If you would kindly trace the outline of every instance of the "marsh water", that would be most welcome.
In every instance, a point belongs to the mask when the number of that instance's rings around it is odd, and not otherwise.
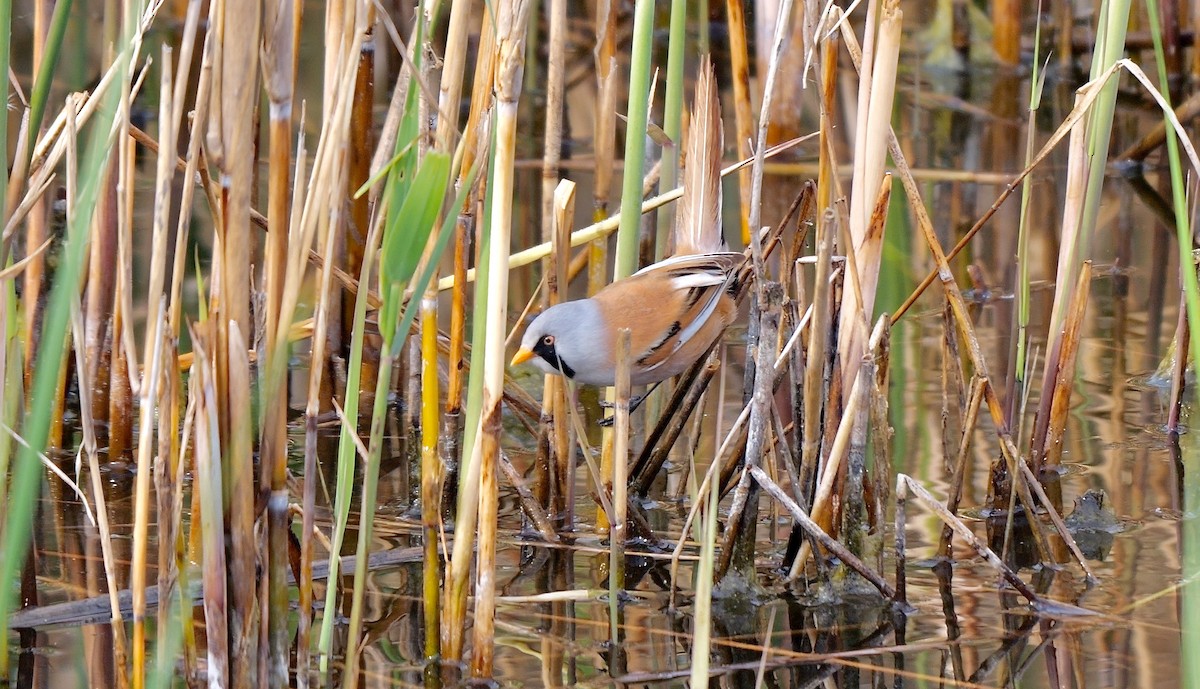
[[[784,514],[764,499],[758,528],[758,580],[724,582],[714,603],[712,676],[719,686],[813,687],[1174,687],[1183,685],[1183,581],[1189,518],[1195,520],[1195,473],[1200,460],[1188,434],[1174,440],[1166,432],[1169,387],[1155,373],[1169,353],[1180,302],[1175,228],[1163,225],[1149,209],[1165,190],[1156,155],[1140,176],[1112,168],[1091,251],[1095,266],[1080,348],[1060,485],[1067,513],[1087,491],[1104,491],[1105,518],[1088,553],[1097,582],[1089,583],[1078,566],[1024,567],[1021,573],[1041,593],[1095,612],[1090,616],[1040,616],[1003,584],[994,569],[959,542],[951,565],[933,558],[941,523],[926,511],[909,506],[908,614],[901,614],[874,595],[784,585],[778,571],[788,530]],[[658,487],[644,508],[660,542],[631,544],[616,639],[607,598],[607,542],[592,530],[596,509],[581,471],[574,506],[575,537],[563,546],[547,547],[528,535],[511,488],[501,481],[500,601],[496,627],[496,679],[500,686],[685,686],[692,656],[692,547],[675,577],[665,543],[678,541],[687,507],[671,485]],[[893,121],[911,162],[922,171],[922,192],[946,247],[981,215],[1023,166],[1028,76],[973,64],[958,72],[917,55],[906,61]],[[944,439],[957,422],[943,413],[946,397],[960,394],[945,378],[943,299],[936,284],[892,330],[891,463],[944,500],[950,473]],[[365,686],[430,686],[422,651],[421,567],[415,560],[378,569],[369,580]],[[1018,198],[1014,195],[955,262],[994,380],[1005,380],[1012,342]],[[78,499],[56,478],[46,481],[36,537],[39,604],[101,596],[106,591],[97,534]],[[20,649],[18,678],[28,687],[107,686],[112,680],[110,630],[105,622],[57,625],[8,639]],[[1044,347],[1056,258],[1066,147],[1035,172],[1031,206],[1034,351]],[[392,418],[375,522],[378,551],[420,544],[415,512],[416,470],[403,409]],[[893,310],[933,264],[895,194],[880,310]],[[979,536],[990,536],[985,501],[989,468],[998,456],[994,430],[983,414],[970,450],[963,509]],[[105,470],[121,588],[127,586],[132,476],[130,457],[110,457]],[[1127,84],[1114,130],[1113,151],[1121,151],[1161,118],[1142,92]],[[1070,111],[1080,76],[1059,70],[1050,76],[1037,119],[1038,146]],[[769,168],[769,195],[791,198],[814,152],[801,149],[785,167]],[[740,403],[741,349],[736,331],[727,340],[722,376],[729,405]],[[533,441],[514,423],[504,449],[519,472],[533,464]],[[586,188],[590,180],[590,140],[571,140],[569,175]],[[714,398],[706,408],[705,443],[728,426],[737,410]],[[531,164],[521,177],[519,198],[537,199],[541,173]],[[517,314],[536,278],[517,272],[511,301]],[[336,427],[329,427],[322,468],[332,474]],[[517,373],[516,383],[539,395],[539,380]],[[517,209],[522,220],[535,224],[537,202]],[[294,448],[303,447],[303,421],[291,424]],[[585,78],[571,97],[586,102],[591,84]],[[560,591],[580,592],[570,600],[537,598]],[[72,474],[73,452],[55,458]],[[328,531],[329,511],[323,507],[316,524]],[[933,8],[915,7],[915,26]],[[763,218],[772,222],[781,210],[769,207]],[[889,544],[885,573],[894,567]],[[1009,560],[1022,565],[1019,547]],[[684,466],[672,466],[677,484]]]

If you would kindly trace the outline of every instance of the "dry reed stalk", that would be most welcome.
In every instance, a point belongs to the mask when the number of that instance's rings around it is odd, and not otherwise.
[[[597,91],[594,119],[595,127],[593,135],[594,163],[593,220],[599,221],[608,216],[609,195],[615,158],[616,123],[619,86],[616,53],[619,24],[618,3],[614,0],[600,0],[596,5],[595,27],[596,31],[596,45],[594,50]],[[606,283],[606,265],[596,266],[597,262],[605,263],[607,252],[605,247],[593,245],[592,260],[589,270],[589,294],[592,294]]]
[[[526,0],[511,0],[500,5],[497,16],[497,60],[494,84],[496,104],[496,139],[494,152],[490,228],[490,266],[488,289],[491,295],[486,316],[485,354],[483,372],[483,399],[480,434],[471,461],[480,463],[478,530],[473,646],[471,676],[480,679],[490,678],[493,674],[495,595],[495,558],[498,499],[496,469],[499,452],[501,425],[500,414],[506,364],[504,346],[507,318],[508,270],[503,267],[508,258],[512,219],[513,177],[519,99],[530,3]],[[455,541],[455,569],[459,564],[459,542],[471,540],[460,533]]]
[[[850,549],[824,531],[767,473],[760,466],[753,466],[750,470],[753,477],[762,487],[768,493],[784,506],[805,532],[815,539],[848,567],[868,581],[886,598],[894,598],[897,592],[881,575],[873,570]]]
[[[901,583],[905,553],[903,538],[905,525],[905,506],[910,493],[947,525],[993,567],[1015,590],[1037,607],[1043,600],[960,520],[952,514],[924,488],[912,478],[904,474],[898,474],[896,480],[897,510],[896,516],[897,554],[897,600],[904,602],[904,588]],[[1074,607],[1066,604],[1055,603],[1068,608]]]
[[[448,374],[444,421],[443,437],[449,439],[441,449],[442,461],[448,468],[443,495],[444,505],[454,505],[461,450],[457,442],[462,434],[463,373],[465,369],[466,315],[468,300],[466,287],[472,240],[476,218],[480,217],[486,186],[487,174],[479,175],[479,184],[460,211],[455,225],[454,274],[438,282],[438,289],[442,290],[447,282],[455,286],[452,295],[449,350],[447,357]],[[464,153],[460,171],[474,168],[476,157],[486,160],[490,134],[486,118],[493,100],[492,86],[495,68],[495,23],[492,17],[492,3],[484,3],[467,125],[464,131]],[[443,628],[443,641],[449,633]],[[464,177],[460,174],[460,185]]]
[[[98,444],[95,433],[91,382],[95,379],[95,371],[89,367],[85,350],[78,346],[74,348],[80,402],[81,431],[83,439],[79,452],[87,456],[93,503],[110,605],[112,638],[112,658],[116,685],[123,689],[130,683],[126,666],[128,641],[118,599],[119,587],[116,582],[117,572],[113,552],[111,531],[98,456]],[[67,160],[67,178],[66,193],[67,223],[69,227],[76,207],[77,189],[77,165],[76,148],[77,130],[75,116],[77,109],[69,103],[80,96],[71,96],[66,110]],[[74,341],[78,343],[86,339],[80,296],[74,295],[71,304],[71,325]],[[0,380],[7,380],[4,369],[6,364],[8,335],[0,327]],[[8,299],[0,299],[7,306]]]
[[[1175,354],[1171,374],[1171,382],[1167,428],[1168,432],[1176,437],[1180,434],[1184,392],[1187,384],[1188,357],[1186,354],[1191,346],[1186,307],[1178,310],[1176,331],[1173,340],[1175,344]],[[1180,303],[1183,304],[1186,297],[1182,284],[1180,290]]]
[[[549,447],[552,451],[552,480],[547,505],[557,525],[571,525],[574,501],[574,463],[570,447],[570,426],[567,417],[570,412],[565,381],[560,376],[547,376],[543,398],[549,401],[548,409],[551,427],[547,431]],[[570,237],[575,204],[575,183],[568,180],[558,182],[554,197],[554,232],[552,238],[551,270],[547,274],[547,307],[560,303],[569,286],[569,267]]]
[[[971,385],[971,393],[963,423],[959,446],[952,468],[948,483],[950,491],[946,502],[947,510],[952,514],[957,514],[958,507],[967,477],[966,472],[966,464],[977,423],[979,411],[983,398],[984,387],[988,382],[976,376]],[[944,524],[937,549],[939,555],[948,559],[951,557],[951,540],[953,532],[949,525]]]
[[[563,107],[567,10],[566,0],[550,0],[546,9],[549,25],[546,110],[542,168],[542,241],[552,243],[552,253],[543,261],[542,272],[545,277],[541,304],[543,310],[561,301],[560,290],[566,291],[569,286],[567,267],[569,256],[569,237],[574,206],[575,183],[559,179],[562,147],[564,111]],[[566,418],[558,415],[565,412],[565,386],[560,377],[549,375],[544,377],[542,419],[539,431],[539,472],[536,478],[542,503],[558,521],[565,508],[564,497],[567,493],[564,450],[569,451]]]
[[[133,554],[131,563],[130,586],[133,593],[133,636],[132,657],[133,665],[132,686],[138,689],[145,685],[145,670],[147,666],[145,645],[146,635],[145,625],[146,605],[147,555],[149,535],[151,460],[155,405],[159,396],[159,389],[162,379],[162,350],[158,340],[148,341],[147,354],[151,356],[150,365],[141,381],[139,400],[139,443],[136,463],[137,469],[134,500]],[[155,323],[148,333],[161,333],[165,323],[165,309],[160,302]],[[157,260],[166,260],[164,255]]]
[[[949,267],[946,255],[934,232],[932,224],[906,160],[893,131],[889,135],[889,149],[922,235],[930,249],[953,313],[976,374],[988,380],[988,370],[961,292]],[[990,380],[985,389],[985,400],[997,430],[1002,454],[1011,474],[1015,475],[1020,455],[1012,439],[1010,430],[1005,420],[1005,411]],[[1095,84],[1102,83],[1121,66],[1134,71],[1127,63],[1122,62],[1109,69],[1102,78],[1095,80],[1081,90],[1083,102],[1090,105],[1100,93]],[[844,25],[842,33],[852,58],[857,65],[861,58],[855,37]],[[1014,481],[1024,508],[1032,515],[1034,503],[1027,487],[1018,481]],[[1035,528],[1033,532],[1041,553],[1048,559],[1052,559],[1052,554],[1040,529]],[[1086,108],[1080,102],[1067,118],[1068,122],[1077,122]],[[1061,126],[1059,131],[1047,143],[1047,147],[1056,142],[1066,130]]]
[[[866,346],[867,325],[873,311],[883,247],[883,217],[876,220],[880,197],[884,199],[884,217],[891,180],[886,176],[887,148],[895,86],[903,15],[896,0],[884,0],[878,10],[880,16],[877,27],[868,24],[867,37],[875,39],[864,50],[864,67],[859,90],[859,113],[855,135],[854,172],[850,200],[849,231],[852,243],[844,247],[847,254],[853,256],[856,269],[848,278],[857,288],[845,292],[838,332],[838,348],[844,381],[854,380]],[[874,60],[870,69],[865,66],[868,59]],[[881,189],[886,181],[889,188]]]
[[[369,26],[365,12],[339,19],[353,22],[351,27],[335,44],[337,70],[326,87],[330,97],[308,182],[296,185],[308,191],[302,196],[297,192],[291,224],[293,239],[289,244],[279,330],[289,329],[299,298],[310,248],[318,234],[328,256],[332,254],[344,216],[347,165],[346,154],[352,99],[356,81],[359,50]],[[329,291],[332,262],[327,260],[322,275],[322,291],[318,307],[317,332],[327,335],[314,344],[310,367],[318,367],[325,361],[324,348],[333,346],[331,333],[340,317],[334,292]],[[340,488],[335,508],[337,512],[331,540],[331,552],[341,553],[348,510],[346,490]],[[360,282],[370,283],[370,272],[379,238],[379,221],[370,225]],[[310,405],[306,410],[306,426],[315,430],[315,415],[320,408],[311,408],[314,390],[321,397],[320,373],[314,374],[310,369]],[[326,615],[319,646],[324,654],[332,641],[332,616]],[[358,386],[354,385],[353,393],[346,397],[347,416],[357,419],[358,414]],[[360,291],[355,302],[356,320],[366,311],[367,291]],[[336,587],[328,587],[325,610],[334,610]],[[273,375],[284,376],[286,361],[282,356],[275,359],[277,368]],[[331,560],[330,579],[337,580],[340,559]],[[281,332],[276,335],[277,346],[283,348],[289,336]],[[353,463],[353,452],[347,458],[339,453],[339,462]],[[315,458],[310,452],[305,461],[315,464]],[[315,437],[305,442],[315,450]],[[327,656],[322,655],[321,668],[326,668]],[[334,21],[335,17],[327,14],[327,20]],[[353,357],[350,366],[358,366]],[[306,487],[306,493],[316,488]]]
[[[1076,371],[1075,361],[1080,339],[1083,316],[1086,310],[1092,270],[1091,261],[1085,261],[1080,271],[1061,335],[1062,347],[1058,350],[1059,360],[1054,368],[1055,374],[1050,403],[1045,409],[1048,417],[1045,425],[1039,424],[1043,433],[1040,437],[1036,436],[1031,444],[1031,465],[1036,472],[1057,471],[1061,461],[1062,445],[1070,410],[1070,399],[1074,386]],[[1055,510],[1061,510],[1061,499],[1055,506]]]
[[[232,687],[249,687],[257,684],[259,656],[258,641],[258,591],[256,572],[258,546],[255,534],[255,488],[253,454],[252,423],[231,423],[229,437],[224,444],[222,459],[227,537],[225,546],[228,552],[227,571],[229,598],[230,670]],[[229,345],[227,402],[231,413],[242,419],[252,407],[250,395],[251,381],[246,341],[236,321],[231,320],[228,325],[228,341]]]
[[[267,546],[268,559],[266,587],[269,604],[262,612],[263,622],[267,627],[268,647],[263,649],[268,687],[282,687],[288,683],[288,586],[287,577],[289,533],[287,473],[287,424],[288,402],[286,377],[279,375],[280,364],[274,359],[287,356],[287,347],[278,345],[280,319],[291,315],[282,313],[287,265],[287,233],[283,230],[290,226],[291,153],[293,94],[295,77],[294,66],[297,56],[297,3],[293,0],[273,0],[264,4],[264,38],[262,55],[265,88],[269,103],[268,224],[273,230],[267,233],[264,262],[266,364],[259,371],[263,386],[260,400],[262,425],[259,452],[262,469],[261,485],[270,489],[267,506]],[[310,365],[319,371],[322,363],[313,361]],[[297,169],[298,178],[304,173]]]
[[[1021,23],[1021,3],[1014,0],[1000,0],[991,3],[992,31],[992,45],[999,63],[1007,67],[1015,67],[1020,62],[1021,38],[1023,34]]]
[[[229,658],[227,604],[227,589],[221,467],[221,447],[219,431],[219,404],[215,376],[207,351],[215,335],[212,322],[191,328],[193,350],[196,354],[191,376],[190,394],[195,402],[195,489],[199,502],[193,505],[193,523],[199,522],[202,542],[202,576],[207,658],[206,672],[209,687],[229,687]]]
[[[775,350],[778,338],[779,316],[783,297],[782,286],[774,282],[766,283],[766,276],[761,274],[758,278],[760,299],[760,323],[757,343],[752,353],[755,359],[755,374],[751,398],[748,405],[750,411],[743,468],[730,508],[730,521],[723,536],[720,559],[715,570],[717,580],[723,579],[730,567],[734,567],[750,581],[754,576],[754,554],[759,508],[759,483],[751,478],[750,471],[761,464],[763,455],[770,444],[770,407],[774,384],[774,370],[772,364],[778,359]]]
[[[221,295],[214,300],[214,316],[220,335],[214,357],[218,393],[226,400],[221,409],[222,438],[229,437],[233,415],[245,413],[246,409],[235,409],[226,396],[232,376],[249,374],[229,370],[232,352],[228,326],[234,322],[242,333],[254,332],[250,312],[250,261],[254,244],[250,224],[250,198],[254,190],[255,167],[255,112],[258,99],[257,77],[261,24],[261,4],[220,0],[213,7],[210,17],[215,53],[212,96],[217,106],[210,115],[207,141],[209,160],[220,172],[221,259],[219,272],[213,271],[213,289]]]
[[[34,353],[39,350],[40,331],[39,322],[42,309],[42,284],[45,280],[45,258],[35,249],[49,238],[48,205],[43,196],[37,196],[26,218],[25,239],[26,254],[35,257],[27,265],[22,275],[23,285],[21,293],[25,307],[22,311],[22,340],[25,344],[24,371],[25,391],[32,391],[32,380],[36,357]],[[42,2],[34,2],[34,24],[31,50],[32,54],[32,64],[38,66],[35,81],[43,78],[42,71],[54,68],[52,64],[46,64],[44,58],[50,25],[49,4]],[[30,141],[35,140],[41,128],[41,121],[32,121],[24,137]],[[14,175],[10,192],[17,191],[20,186],[20,175]],[[55,416],[61,418],[61,412]]]
[[[613,470],[611,506],[612,510],[608,567],[609,595],[610,643],[619,644],[620,601],[625,587],[625,552],[627,512],[628,506],[627,481],[628,458],[630,443],[630,406],[631,336],[629,328],[621,328],[617,334],[617,346],[615,354],[615,397],[613,433]]]
[[[874,383],[867,377],[859,376],[855,380],[841,413],[841,417],[824,463],[820,468],[820,476],[816,493],[811,506],[810,517],[828,533],[833,517],[834,486],[841,472],[841,466],[848,447],[855,420],[860,404],[868,403],[862,398],[871,393],[868,389]],[[789,578],[795,578],[805,566],[810,553],[809,544],[806,540],[801,546],[798,554],[792,566]]]
[[[749,147],[754,135],[753,114],[750,89],[750,64],[744,6],[739,0],[726,0],[726,21],[729,34],[729,45],[734,98],[736,144],[735,149],[740,157],[751,157],[755,154]],[[755,211],[751,193],[752,184],[748,175],[742,174],[738,178],[740,206],[741,234],[744,243],[750,243],[752,227],[748,216]],[[767,112],[764,108],[762,117]]]

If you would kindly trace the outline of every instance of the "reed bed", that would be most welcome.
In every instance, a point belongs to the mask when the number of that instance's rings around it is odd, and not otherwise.
[[[37,4],[29,68],[0,118],[10,157],[0,176],[6,230],[0,248],[1,575],[24,586],[0,592],[0,617],[18,631],[102,619],[109,629],[95,683],[129,686],[343,686],[371,683],[389,619],[411,615],[421,676],[428,687],[509,678],[496,650],[506,635],[530,633],[502,614],[506,606],[537,605],[544,686],[590,681],[569,645],[585,623],[574,606],[602,602],[607,617],[587,634],[606,639],[606,671],[613,682],[704,681],[734,671],[808,665],[816,676],[926,678],[896,663],[772,648],[773,620],[737,650],[718,607],[761,594],[853,600],[882,620],[857,641],[867,647],[904,647],[914,501],[940,520],[939,567],[959,562],[968,548],[1045,620],[1093,613],[1022,577],[1021,566],[1069,567],[1098,580],[1062,516],[1061,472],[1095,265],[1092,260],[1120,75],[1162,110],[1163,126],[1129,154],[1141,161],[1165,141],[1182,283],[1172,410],[1181,409],[1200,313],[1185,177],[1200,161],[1163,85],[1183,62],[1167,59],[1181,19],[1151,11],[1158,86],[1124,53],[1129,4],[1105,3],[1088,79],[1048,138],[1033,125],[1044,83],[1034,72],[1021,169],[948,252],[929,212],[929,191],[893,128],[912,31],[898,0],[869,0],[857,6],[756,2],[774,20],[756,37],[761,61],[752,65],[743,3],[725,2],[728,53],[715,53],[732,137],[724,147],[687,94],[709,40],[709,11],[675,0],[667,12],[638,0],[627,17],[619,2],[429,2],[408,13],[387,2],[108,2],[102,10],[116,37],[90,90],[66,94],[59,77],[67,27],[81,12],[65,0]],[[593,394],[561,376],[531,377],[506,364],[530,313],[603,288],[670,254],[677,205],[692,203],[700,170],[720,196],[721,176],[732,175],[723,239],[744,256],[723,288],[738,303],[747,334],[723,336],[644,405],[629,380],[642,361],[627,330],[615,334],[616,386],[604,393],[612,424],[600,432]],[[891,388],[905,363],[892,356],[892,330],[934,282],[922,305],[938,313],[948,494],[937,496],[925,477],[893,472]],[[954,260],[1021,188],[1012,344],[1004,361],[989,360]],[[89,564],[91,602],[38,605],[38,496],[77,481],[102,551]],[[637,632],[639,580],[654,569],[691,652],[677,673],[637,674],[622,648]],[[1067,174],[1059,227],[1036,228],[1027,211],[1033,178],[1066,143]],[[1040,333],[1029,315],[1031,244],[1041,232],[1059,243],[1051,319]],[[994,58],[1008,70],[1022,60],[1020,3],[995,3]],[[131,470],[129,545],[114,542],[112,494],[101,477],[122,463]],[[983,539],[962,518],[959,507],[976,474],[988,475],[986,503],[1000,526]],[[774,141],[772,102],[801,85],[807,135]],[[507,593],[505,568],[514,552],[535,565],[541,592],[525,599]],[[387,566],[420,562],[401,576],[407,602],[380,609]],[[12,63],[13,2],[0,0],[0,69]],[[567,553],[591,556],[602,583],[582,587]],[[929,274],[901,305],[888,286],[909,270]],[[539,145],[539,184],[527,186],[517,151]],[[413,511],[379,518],[381,486]],[[888,258],[897,231],[919,239],[908,256]],[[791,209],[771,218],[763,199],[783,188]],[[681,522],[662,529],[655,501],[677,505]],[[0,645],[0,677],[29,677]],[[146,134],[134,117],[150,98],[158,112]],[[969,674],[956,659],[952,680],[975,687],[988,673]],[[515,495],[521,529],[500,510],[503,495]],[[581,139],[592,144],[591,165],[568,159]],[[315,94],[302,87],[318,59],[322,80]],[[999,449],[989,466],[971,447],[982,442]],[[1177,443],[1183,415],[1173,410],[1168,428]],[[780,527],[782,549],[761,551]],[[1040,27],[1031,66],[1041,69]],[[63,220],[49,212],[62,190]],[[301,37],[320,34],[315,56]],[[1082,663],[1079,647],[1059,650]]]

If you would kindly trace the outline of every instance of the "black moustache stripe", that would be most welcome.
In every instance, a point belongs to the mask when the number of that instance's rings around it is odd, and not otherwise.
[[[560,372],[569,379],[573,379],[576,374],[575,370],[559,357],[553,345],[547,345],[540,341],[533,349],[534,353],[549,364],[552,367]]]

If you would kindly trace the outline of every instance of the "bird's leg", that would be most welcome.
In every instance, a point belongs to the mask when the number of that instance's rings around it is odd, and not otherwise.
[[[632,414],[658,387],[662,381],[658,381],[645,394],[637,396],[631,397],[629,401],[629,412]],[[601,419],[598,423],[601,427],[610,427],[615,423],[615,416],[609,416]],[[605,400],[600,400],[599,407],[606,409],[610,409],[615,405]]]

